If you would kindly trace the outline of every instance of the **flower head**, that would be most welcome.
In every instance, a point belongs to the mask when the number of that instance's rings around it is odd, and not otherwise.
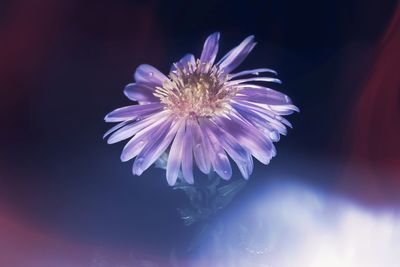
[[[214,170],[221,178],[228,180],[233,175],[229,157],[235,162],[244,178],[248,179],[253,169],[252,155],[261,162],[267,165],[276,152],[273,142],[279,141],[280,134],[286,134],[286,126],[291,127],[290,123],[282,117],[298,110],[287,96],[268,87],[259,85],[253,82],[280,83],[276,77],[260,77],[259,73],[277,74],[274,70],[263,68],[232,73],[242,62],[255,46],[254,36],[248,37],[215,64],[215,60],[218,51],[219,33],[214,33],[206,39],[200,58],[196,59],[191,53],[172,65],[170,72],[167,77],[152,66],[144,64],[139,66],[134,74],[135,82],[126,86],[124,92],[127,97],[139,104],[116,109],[105,117],[105,122],[120,122],[105,134],[110,144],[131,138],[122,151],[121,160],[126,161],[135,158],[133,165],[133,174],[140,175],[156,161],[164,152],[168,151],[166,173],[168,184],[174,185],[181,170],[187,183],[193,183],[193,165],[197,165],[204,174]]]

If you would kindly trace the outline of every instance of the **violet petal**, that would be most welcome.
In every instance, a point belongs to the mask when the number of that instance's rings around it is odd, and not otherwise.
[[[219,40],[220,34],[221,33],[217,32],[212,34],[206,39],[204,45],[200,59],[201,63],[202,63],[209,67],[214,63],[218,50]]]
[[[164,119],[170,114],[168,111],[166,111],[159,113],[155,113],[141,120],[133,122],[132,123],[125,126],[116,131],[111,135],[107,141],[108,144],[112,144],[126,139],[134,135],[141,130],[153,124],[163,120]]]
[[[209,139],[204,142],[208,147],[209,152],[210,152],[209,156],[211,159],[211,163],[215,172],[224,180],[229,180],[232,175],[232,169],[227,155],[220,143],[220,141],[212,134],[204,121],[209,119],[202,119],[200,127],[204,130],[204,135],[205,139]]]
[[[277,72],[275,70],[267,68],[258,68],[260,69],[247,70],[232,74],[229,75],[229,79],[231,79],[242,76],[249,75],[259,75],[259,73],[263,73],[267,72],[272,73],[276,75],[277,75]]]
[[[274,128],[281,134],[286,136],[287,130],[285,126],[281,121],[277,119],[277,115],[273,113],[274,112],[262,108],[254,104],[248,102],[240,101],[236,101],[231,103],[232,105],[240,114],[246,118],[257,119],[268,122]]]
[[[256,43],[252,40],[254,40],[254,36],[249,36],[244,40],[236,47],[231,50],[225,58],[218,63],[220,69],[224,70],[225,73],[229,73],[241,64],[251,51],[254,47]]]
[[[188,126],[191,127],[191,131],[193,135],[193,151],[195,160],[198,167],[203,173],[208,174],[210,171],[211,165],[209,155],[209,153],[206,146],[203,141],[203,135],[201,130],[200,127],[197,122],[193,122],[191,120],[187,121],[189,122]]]
[[[193,54],[188,53],[177,62],[173,64],[172,65],[170,71],[171,72],[172,72],[176,71],[177,67],[181,68],[182,69],[186,68],[190,65],[194,66],[196,62],[195,63],[195,58]]]
[[[145,145],[156,140],[156,138],[169,129],[172,119],[167,117],[166,119],[157,121],[153,124],[146,128],[140,131],[127,143],[123,149],[121,156],[121,161],[125,162],[133,158],[139,154]]]
[[[180,124],[179,122],[173,122],[171,127],[169,128],[154,140],[145,145],[145,146],[136,158],[133,165],[132,170],[133,174],[140,175],[155,162],[168,147],[174,138],[176,133],[179,128]]]
[[[132,123],[135,121],[133,120],[126,120],[128,121],[124,121],[120,123],[119,123],[111,128],[103,135],[103,139],[104,139],[109,135],[117,130],[130,123]]]
[[[152,66],[147,64],[141,64],[136,70],[134,76],[135,81],[139,83],[140,82],[152,84],[158,86],[162,86],[164,81],[168,78],[162,73],[159,70]]]
[[[217,124],[224,129],[230,133],[235,137],[235,139],[249,151],[250,151],[252,155],[264,164],[268,164],[270,160],[273,155],[274,148],[272,142],[267,138],[256,128],[252,124],[244,122],[233,110],[230,115],[230,119],[224,118],[220,118],[216,119]]]
[[[131,100],[135,101],[148,103],[151,102],[159,102],[159,98],[153,95],[154,92],[156,88],[148,84],[140,83],[129,83],[124,89],[124,94]]]
[[[247,180],[252,172],[253,165],[250,161],[251,155],[234,139],[235,138],[212,122],[210,121],[207,125],[210,129],[210,133],[212,133],[220,142],[222,146],[226,151],[230,157],[234,160],[238,167],[242,175]]]
[[[176,182],[182,161],[183,146],[183,142],[185,133],[185,122],[183,121],[180,126],[175,137],[170,149],[167,164],[166,173],[166,177],[169,185],[173,186]]]
[[[194,184],[193,167],[193,139],[192,128],[188,126],[191,122],[188,120],[186,124],[186,128],[185,135],[183,141],[183,148],[184,148],[182,156],[182,171],[184,179],[190,184]]]
[[[264,77],[250,77],[252,78],[243,79],[233,80],[229,80],[231,81],[227,82],[227,85],[234,85],[241,84],[247,82],[261,81],[266,82],[273,82],[281,84],[282,83],[281,80],[277,79],[278,78]]]
[[[133,105],[120,108],[116,109],[113,111],[107,114],[104,119],[107,122],[117,122],[136,119],[141,117],[155,112],[162,109],[163,105],[160,103],[148,103],[150,104],[137,105]]]

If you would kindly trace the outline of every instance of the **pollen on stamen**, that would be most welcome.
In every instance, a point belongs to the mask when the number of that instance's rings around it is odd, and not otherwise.
[[[194,63],[190,62],[184,66],[175,64],[175,70],[171,71],[169,75],[169,79],[165,81],[162,87],[157,87],[154,95],[160,98],[160,102],[165,104],[167,108],[174,112],[177,115],[181,117],[189,116],[208,117],[229,111],[229,100],[236,92],[235,87],[226,85],[227,75],[225,74],[215,66],[211,66],[203,63],[199,60]]]

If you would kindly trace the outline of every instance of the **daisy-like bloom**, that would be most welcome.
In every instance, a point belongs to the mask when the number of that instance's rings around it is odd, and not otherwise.
[[[281,83],[276,77],[260,77],[259,73],[277,74],[274,70],[263,68],[234,72],[255,46],[254,36],[248,37],[216,63],[220,33],[213,33],[206,40],[200,58],[196,59],[193,54],[188,54],[172,65],[168,77],[152,66],[145,64],[139,66],[134,75],[135,83],[128,84],[124,90],[126,96],[139,104],[124,107],[114,110],[105,117],[105,122],[119,122],[104,135],[109,136],[108,143],[112,144],[126,139],[130,139],[123,149],[121,157],[122,162],[135,158],[132,171],[136,175],[140,175],[156,161],[164,152],[168,152],[166,171],[166,177],[169,184],[174,185],[180,172],[187,183],[194,183],[193,168],[194,164],[205,174],[215,171],[222,179],[229,180],[233,174],[229,157],[235,162],[244,178],[248,179],[253,169],[253,156],[264,164],[268,164],[276,152],[273,142],[278,141],[280,134],[286,135],[286,126],[291,127],[290,123],[282,117],[299,110],[287,96],[264,85],[254,84],[254,82]]]

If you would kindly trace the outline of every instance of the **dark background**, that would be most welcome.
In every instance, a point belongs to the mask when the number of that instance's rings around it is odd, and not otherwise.
[[[101,136],[111,126],[103,122],[104,115],[115,108],[131,104],[122,93],[124,85],[131,82],[134,70],[140,63],[150,63],[167,74],[170,64],[188,52],[192,52],[199,57],[204,39],[212,32],[221,31],[220,57],[250,34],[255,34],[258,45],[240,68],[270,67],[278,71],[284,85],[276,87],[290,96],[302,112],[289,117],[295,128],[277,144],[278,154],[268,167],[256,163],[255,172],[245,191],[235,201],[239,201],[258,187],[265,185],[278,173],[295,174],[306,182],[328,190],[340,184],[342,172],[351,153],[352,127],[357,119],[355,109],[380,51],[380,43],[396,10],[396,1],[170,1],[132,1],[22,0],[18,1],[2,1],[0,5],[0,102],[1,121],[0,142],[0,205],[2,217],[21,227],[48,237],[85,246],[128,249],[136,248],[142,252],[164,256],[174,247],[184,247],[194,230],[183,226],[175,210],[185,200],[184,196],[168,187],[163,171],[152,168],[139,177],[131,176],[131,163],[121,163],[119,157],[123,144],[107,145]]]

